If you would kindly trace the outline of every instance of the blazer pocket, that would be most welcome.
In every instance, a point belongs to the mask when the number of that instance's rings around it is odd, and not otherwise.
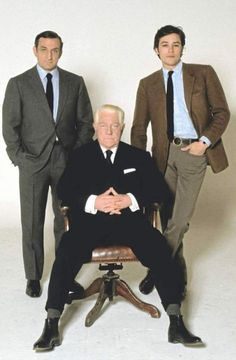
[[[126,174],[131,173],[136,171],[136,169],[134,168],[127,168],[129,169],[125,169],[123,170],[124,174]]]

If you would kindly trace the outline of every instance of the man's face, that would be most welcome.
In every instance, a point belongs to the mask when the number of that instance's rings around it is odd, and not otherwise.
[[[38,46],[33,48],[34,53],[38,61],[38,63],[44,70],[49,71],[53,70],[57,65],[59,59],[61,55],[60,40],[57,38],[43,38],[43,37],[39,39],[39,41]]]
[[[180,35],[174,33],[161,37],[159,43],[158,48],[154,49],[159,56],[163,66],[164,67],[169,70],[173,69],[179,62],[181,58],[183,49],[181,42]]]
[[[114,112],[108,110],[104,110],[99,113],[99,119],[95,122],[94,123],[94,127],[96,135],[100,145],[101,145],[107,149],[109,149],[118,145],[119,144],[120,138],[122,133],[123,125],[121,125],[119,121],[118,114]]]

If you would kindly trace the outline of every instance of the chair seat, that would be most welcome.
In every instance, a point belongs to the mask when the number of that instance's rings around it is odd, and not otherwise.
[[[125,262],[133,261],[137,261],[137,259],[130,247],[126,246],[104,246],[102,247],[97,247],[97,248],[93,250],[92,257],[92,262],[103,263]]]
[[[112,246],[103,246],[95,248],[92,253],[92,257],[89,262],[99,263],[99,270],[108,272],[102,276],[97,278],[81,293],[81,291],[77,292],[69,292],[66,302],[67,304],[71,304],[74,300],[83,299],[98,293],[97,301],[86,317],[85,326],[91,326],[102,313],[101,311],[104,303],[107,300],[112,301],[115,296],[121,296],[139,309],[150,314],[154,318],[160,317],[160,311],[153,305],[140,300],[133,292],[125,281],[121,279],[118,274],[113,271],[123,269],[123,262],[139,261],[136,257],[129,246],[114,245]],[[158,221],[157,213],[159,208],[159,204],[155,204],[149,209],[145,209],[145,214],[154,227],[157,227]],[[69,219],[67,215],[69,209],[66,205],[61,208],[65,222],[65,230],[69,231]]]

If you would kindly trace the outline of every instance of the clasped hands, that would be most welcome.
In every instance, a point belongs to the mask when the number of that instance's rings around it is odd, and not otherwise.
[[[111,215],[115,215],[113,214],[119,215],[121,214],[121,210],[126,208],[130,206],[132,203],[131,198],[126,194],[118,194],[113,187],[111,187],[103,193],[97,196],[95,202],[95,208],[99,211],[106,213],[108,213]]]

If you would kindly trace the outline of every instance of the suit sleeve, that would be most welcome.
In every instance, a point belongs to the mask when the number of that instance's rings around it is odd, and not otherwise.
[[[77,139],[75,144],[75,148],[81,146],[81,145],[86,143],[92,139],[94,133],[93,124],[93,116],[91,104],[85,83],[82,77],[81,78],[81,82],[79,90],[77,105],[77,117],[76,121],[77,125]]]
[[[69,206],[71,210],[75,212],[75,213],[79,212],[84,211],[86,202],[90,194],[85,194],[82,190],[83,186],[81,184],[81,174],[83,171],[82,159],[80,159],[79,150],[78,148],[77,150],[73,151],[71,155],[65,170],[60,179],[57,186],[57,193],[58,197],[61,201],[63,206]]]
[[[215,71],[211,66],[207,66],[205,82],[206,84],[206,89],[207,97],[209,105],[209,109],[211,117],[207,127],[204,130],[200,136],[205,136],[212,142],[212,146],[219,141],[229,122],[230,114],[228,106],[224,92],[218,77]]]
[[[10,79],[7,86],[4,99],[2,111],[2,129],[3,137],[7,146],[6,149],[9,157],[15,166],[20,164],[20,158],[23,153],[21,136],[22,108],[22,101],[18,87],[16,82],[14,79]]]
[[[143,82],[141,79],[137,92],[133,123],[131,130],[131,143],[132,145],[141,149],[145,150],[147,145],[147,127],[149,123],[150,119],[150,117],[148,107],[148,102],[146,93]]]
[[[164,203],[168,203],[172,200],[172,195],[170,190],[162,174],[158,169],[153,159],[150,154],[151,153],[146,152],[142,162],[139,170],[140,176],[140,187],[137,191],[132,192],[138,202],[140,209],[144,206],[148,206],[156,202],[160,205]]]

